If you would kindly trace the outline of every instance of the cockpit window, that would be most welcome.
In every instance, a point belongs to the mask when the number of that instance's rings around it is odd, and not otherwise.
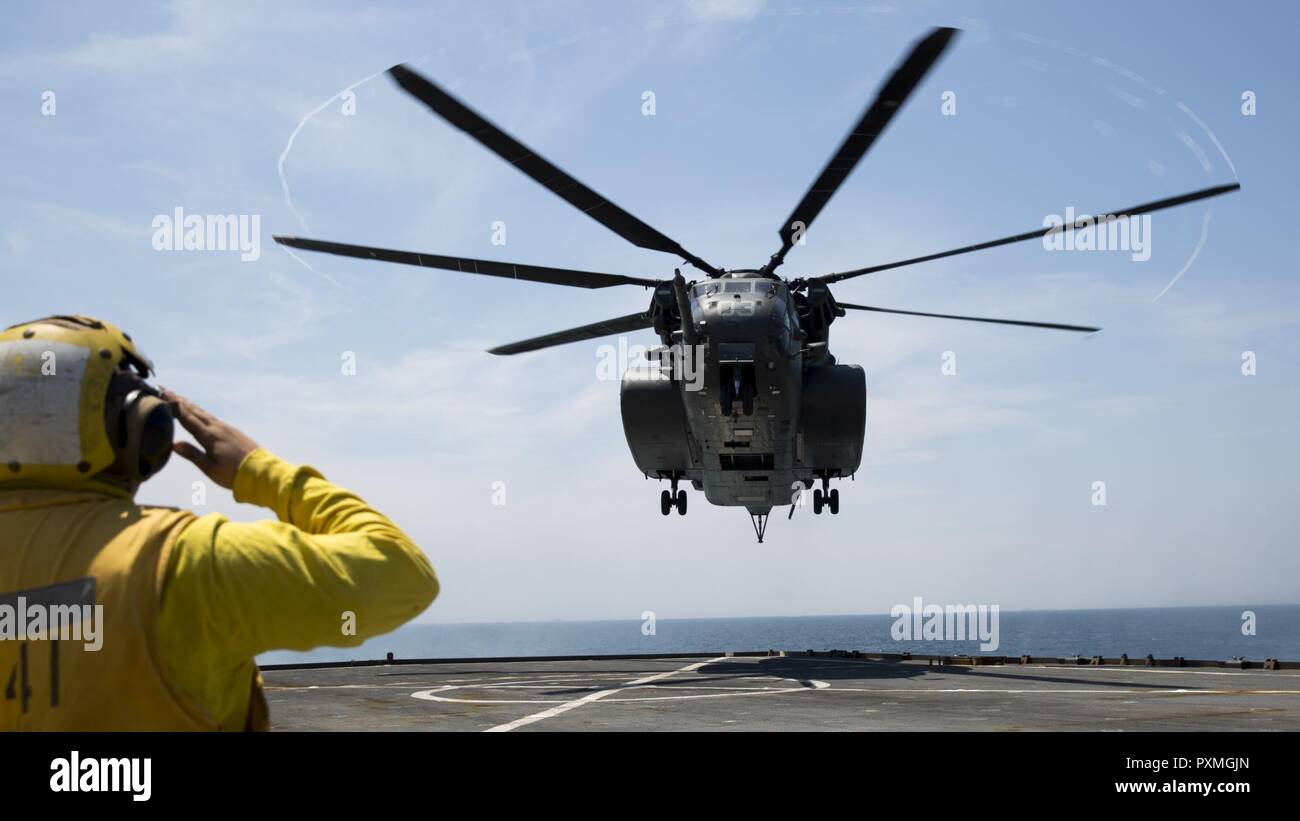
[[[724,287],[726,293],[750,293],[752,283],[745,281],[733,281],[725,283]]]
[[[694,293],[697,298],[708,296],[717,292],[718,288],[717,284],[706,283],[695,285]]]

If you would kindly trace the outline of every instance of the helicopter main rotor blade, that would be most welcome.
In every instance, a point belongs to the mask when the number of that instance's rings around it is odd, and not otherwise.
[[[493,348],[487,352],[497,355],[511,355],[584,340],[649,328],[654,324],[647,313],[637,313],[549,334]]]
[[[701,270],[715,276],[720,273],[718,269],[687,251],[678,243],[619,207],[565,172],[511,136],[428,79],[406,66],[400,64],[389,69],[389,73],[402,88],[448,122],[569,203],[625,239],[640,247],[675,254]]]
[[[867,311],[925,317],[940,318],[1010,325],[1082,332],[1097,332],[1102,329],[1095,327],[1064,324],[990,318],[922,312],[883,308],[835,301],[842,308]]]
[[[294,237],[274,236],[275,242],[290,247],[364,259],[369,259],[490,276],[592,289],[623,285],[657,286],[656,280],[605,273],[412,252]]]
[[[786,255],[793,246],[797,228],[807,229],[943,53],[958,30],[950,28],[937,28],[913,46],[912,50],[880,89],[874,101],[870,104],[780,229],[779,233],[782,245],[763,270],[769,274],[782,264]]]
[[[1095,217],[1083,216],[1070,225],[1056,225],[986,242],[919,257],[817,277],[823,282],[834,283],[858,276],[1000,246],[1042,237],[1074,228],[1086,227],[1090,222],[1095,222]],[[1239,182],[1212,187],[1169,198],[1142,204],[1103,215],[1117,218],[1135,216],[1173,207],[1235,191],[1241,188]]]

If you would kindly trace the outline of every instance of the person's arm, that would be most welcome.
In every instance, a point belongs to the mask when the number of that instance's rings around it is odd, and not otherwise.
[[[243,434],[173,394],[168,396],[176,405],[180,422],[204,448],[178,442],[176,452],[198,465],[215,483],[233,489],[236,500],[273,509],[280,521],[235,524],[216,514],[193,521],[179,536],[165,581],[162,619],[165,628],[188,624],[224,658],[245,659],[272,649],[302,650],[321,645],[350,646],[391,630],[421,613],[438,594],[438,582],[427,558],[398,527],[351,492],[330,483],[310,467],[289,465],[255,444]]]

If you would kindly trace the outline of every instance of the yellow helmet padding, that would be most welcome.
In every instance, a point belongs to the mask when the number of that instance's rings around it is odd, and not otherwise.
[[[112,374],[120,368],[133,368],[144,378],[152,373],[152,364],[127,334],[114,325],[84,316],[54,316],[10,327],[0,334],[0,484],[17,483],[73,488],[85,485],[114,462],[115,454],[105,424],[105,404]]]

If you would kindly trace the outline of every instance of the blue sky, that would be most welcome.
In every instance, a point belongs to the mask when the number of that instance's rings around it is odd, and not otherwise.
[[[882,612],[919,594],[929,601],[1048,608],[1297,601],[1296,416],[1300,298],[1292,240],[1296,125],[1293,4],[1099,3],[1086,10],[1044,3],[791,3],[727,1],[626,4],[576,2],[389,5],[311,3],[15,4],[0,35],[0,266],[5,324],[55,312],[84,311],[123,324],[158,361],[160,381],[227,417],[284,458],[311,463],[390,513],[428,551],[445,584],[426,621],[718,616]],[[627,245],[432,116],[381,76],[361,82],[397,62],[409,61],[584,181],[716,265],[754,267],[777,247],[776,230],[895,62],[933,24],[965,31],[787,260],[786,276],[843,270],[1032,229],[1048,214],[1122,208],[1240,177],[1243,192],[1155,216],[1152,259],[1135,263],[1126,254],[1047,252],[1036,242],[874,275],[837,286],[840,299],[902,308],[1105,325],[1095,337],[912,318],[853,314],[833,328],[834,353],[868,369],[867,454],[837,516],[774,518],[766,544],[756,546],[743,512],[693,503],[689,517],[660,518],[656,487],[636,474],[620,430],[617,382],[597,380],[596,342],[506,360],[482,352],[496,344],[645,308],[649,294],[637,288],[580,291],[308,255],[299,262],[271,243],[271,232],[654,277],[670,275],[675,259]],[[151,220],[178,207],[192,214],[259,214],[262,256],[153,250]],[[188,506],[197,472],[178,460],[140,493],[144,501]],[[212,489],[204,510],[257,518]],[[357,83],[354,117],[334,95]],[[1242,352],[1255,351],[1258,374],[1241,375]],[[1091,505],[1093,482],[1106,481],[1107,505]],[[1255,92],[1259,113],[1243,117],[1241,94]],[[940,113],[943,92],[956,93],[957,116]],[[943,352],[957,354],[957,375],[940,373]],[[341,375],[343,352],[356,353],[356,376]],[[42,116],[42,92],[55,92],[56,115]],[[508,227],[505,247],[490,243],[495,221]],[[642,116],[644,91],[655,92],[656,115]],[[505,482],[506,505],[492,505],[493,482]],[[1175,286],[1154,298],[1195,257]]]

